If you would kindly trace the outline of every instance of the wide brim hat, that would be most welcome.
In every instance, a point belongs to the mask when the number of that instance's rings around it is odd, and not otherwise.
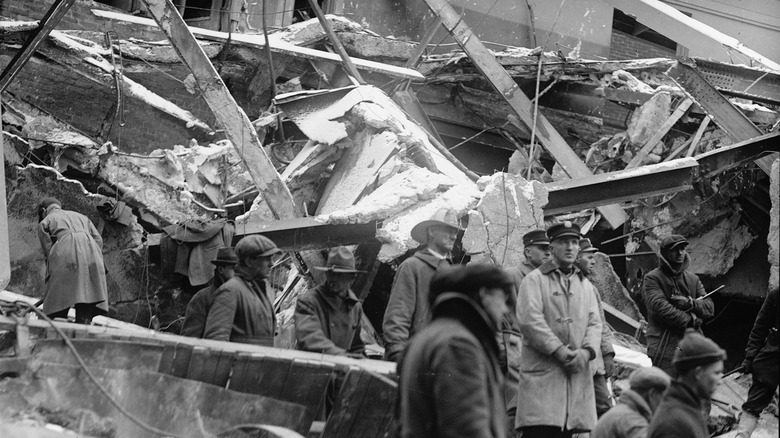
[[[325,266],[318,267],[314,267],[315,270],[326,271],[336,273],[351,273],[355,274],[360,273],[366,273],[366,271],[356,269],[356,264],[354,255],[349,248],[341,246],[334,249],[329,252],[328,259]]]
[[[457,232],[463,230],[458,226],[459,222],[458,219],[454,212],[448,209],[438,209],[430,219],[422,221],[413,227],[410,233],[412,238],[416,241],[422,244],[427,243],[427,231],[430,226],[437,225],[451,228]]]
[[[581,238],[579,244],[580,248],[579,252],[584,253],[594,253],[599,251],[597,247],[593,246],[589,238]]]
[[[218,249],[215,259],[211,260],[212,264],[220,266],[225,265],[236,265],[238,262],[238,258],[235,251],[232,247],[223,247]]]

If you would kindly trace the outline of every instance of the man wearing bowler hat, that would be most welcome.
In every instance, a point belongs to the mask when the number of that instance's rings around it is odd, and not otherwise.
[[[294,315],[297,349],[306,351],[336,355],[363,354],[364,344],[360,337],[362,314],[361,303],[350,288],[356,274],[365,272],[356,269],[355,257],[350,249],[342,246],[330,251],[326,266],[313,268],[325,271],[326,279],[324,283],[306,292],[298,298]]]
[[[547,230],[552,258],[527,275],[521,285],[516,306],[517,318],[523,340],[520,358],[516,426],[522,433],[523,438],[570,438],[575,433],[590,431],[596,425],[596,412],[591,363],[596,358],[600,343],[602,324],[594,286],[574,265],[579,249],[580,227],[567,221],[553,225]]]
[[[235,251],[232,247],[224,247],[217,250],[216,258],[210,262],[215,265],[214,276],[210,285],[198,291],[193,297],[188,304],[185,313],[185,318],[180,335],[199,338],[203,337],[207,317],[211,306],[214,300],[215,291],[228,280],[234,276],[235,271],[235,267],[238,261]]]
[[[659,267],[649,272],[645,277],[643,282],[642,297],[648,313],[647,344],[647,352],[654,365],[662,369],[672,377],[676,377],[676,370],[672,362],[673,355],[687,328],[699,330],[703,320],[711,318],[714,313],[714,304],[710,298],[697,299],[705,295],[705,290],[699,278],[694,274],[686,271],[690,263],[690,257],[686,251],[688,242],[683,236],[674,234],[661,239]]]
[[[273,262],[272,258],[281,252],[273,241],[261,235],[251,235],[241,239],[235,247],[238,263],[235,270],[235,276],[226,282],[215,291],[215,298],[207,317],[204,338],[225,341],[237,342],[268,346],[273,346],[276,323],[273,306],[274,292],[270,285],[266,283]]]
[[[400,264],[395,275],[383,322],[383,333],[385,341],[385,360],[397,361],[409,338],[426,326],[432,317],[428,301],[429,288],[432,277],[439,267],[451,265],[448,257],[454,246],[459,229],[457,216],[449,209],[439,209],[431,219],[420,222],[411,229],[411,238],[426,246]]]

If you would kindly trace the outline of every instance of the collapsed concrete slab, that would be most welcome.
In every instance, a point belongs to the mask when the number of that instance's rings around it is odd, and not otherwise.
[[[750,244],[754,239],[747,226],[740,224],[740,217],[739,213],[734,213],[722,220],[708,231],[700,236],[687,238],[690,243],[687,250],[691,257],[691,263],[689,271],[712,278],[722,276],[732,268],[736,259]]]
[[[627,290],[622,284],[620,278],[615,271],[610,260],[609,256],[598,251],[595,255],[596,264],[593,273],[589,278],[601,295],[602,300],[626,315],[637,321],[643,319],[639,309],[629,294]]]

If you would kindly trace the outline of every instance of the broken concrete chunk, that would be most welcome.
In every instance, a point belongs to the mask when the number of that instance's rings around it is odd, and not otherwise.
[[[609,256],[598,251],[595,255],[596,264],[593,273],[589,278],[599,292],[603,301],[637,321],[643,318],[636,304],[630,296],[613,267]]]
[[[528,181],[520,176],[504,173],[497,173],[492,175],[474,211],[469,211],[469,223],[462,240],[464,252],[472,256],[472,262],[476,262],[496,264],[507,268],[520,265],[524,259],[523,254],[522,235],[530,231],[544,226],[544,214],[542,209],[547,203],[547,191],[542,183],[535,181]]]
[[[630,142],[633,145],[641,147],[653,136],[666,121],[669,117],[671,112],[671,95],[667,92],[660,92],[655,95],[636,110],[633,114],[628,124],[627,131]]]
[[[700,275],[711,277],[719,277],[725,275],[731,268],[743,250],[747,248],[754,239],[747,226],[739,224],[740,214],[735,212],[716,225],[712,229],[700,236],[687,238],[690,243],[687,250],[691,257],[690,271]]]
[[[36,149],[45,148],[52,160],[48,163],[61,172],[71,168],[87,174],[96,174],[99,164],[98,151],[99,145],[89,138],[75,131],[70,126],[56,120],[50,116],[38,116],[27,122],[22,128],[22,134],[28,141],[31,148]]]

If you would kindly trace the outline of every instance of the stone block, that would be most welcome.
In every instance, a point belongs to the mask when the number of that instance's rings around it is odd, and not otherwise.
[[[588,277],[598,290],[601,296],[602,300],[628,316],[638,321],[643,318],[636,304],[630,296],[613,267],[610,259],[605,253],[597,252],[595,255],[596,264],[593,273]]]
[[[754,238],[747,227],[739,224],[740,214],[733,213],[701,236],[687,238],[690,243],[687,249],[691,257],[691,264],[689,268],[691,272],[713,278],[725,275],[732,267],[736,259],[750,244]]]
[[[666,92],[655,93],[655,95],[634,112],[628,124],[627,132],[631,144],[638,147],[642,146],[653,136],[669,117],[671,112],[671,95]]]

